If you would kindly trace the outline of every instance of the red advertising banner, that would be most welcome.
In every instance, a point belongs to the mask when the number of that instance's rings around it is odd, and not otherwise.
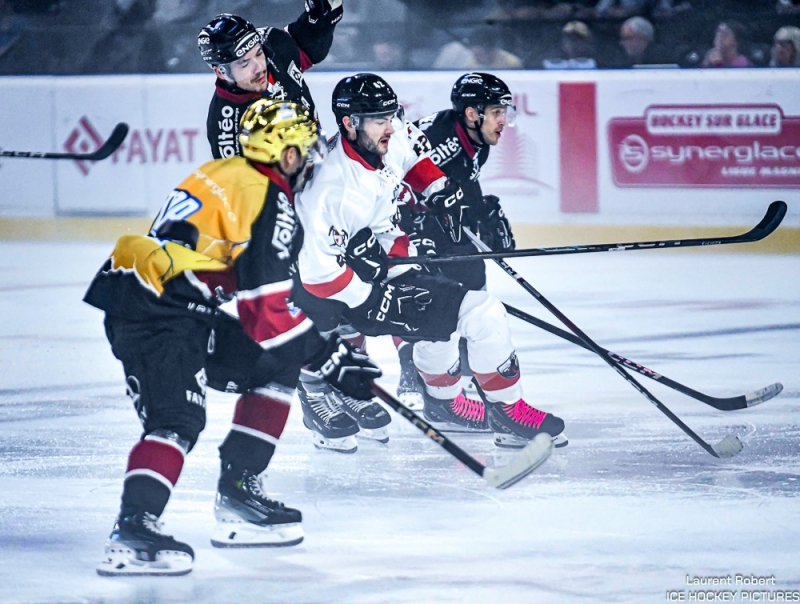
[[[612,118],[607,127],[613,181],[619,187],[772,187],[789,188],[800,187],[800,116],[786,117],[778,104],[748,105],[721,104],[717,105],[650,105],[641,117]]]

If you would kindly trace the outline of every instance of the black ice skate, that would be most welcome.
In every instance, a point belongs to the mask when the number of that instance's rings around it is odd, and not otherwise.
[[[490,431],[486,417],[486,407],[483,401],[467,398],[463,390],[453,399],[439,399],[432,396],[427,391],[423,391],[424,405],[422,417],[441,432],[474,432],[481,433]]]
[[[354,453],[357,449],[357,443],[354,435],[359,432],[359,424],[344,411],[340,402],[332,395],[330,386],[322,380],[309,381],[301,380],[298,390],[299,397],[303,414],[303,423],[312,433],[313,444],[318,449],[346,453]]]
[[[346,414],[357,422],[359,429],[356,436],[386,443],[390,440],[387,427],[391,420],[391,416],[381,404],[373,400],[361,400],[350,397],[333,388],[330,396],[334,397]]]
[[[509,448],[521,448],[525,446],[537,435],[541,433],[546,433],[550,435],[556,448],[568,445],[568,441],[563,432],[565,425],[562,419],[547,412],[541,411],[528,404],[521,399],[512,404],[496,403],[487,403],[489,425],[494,433],[495,444],[500,447]]]
[[[195,553],[188,544],[176,540],[171,536],[161,533],[161,524],[156,516],[148,513],[140,513],[134,515],[120,516],[115,524],[105,548],[106,558],[96,568],[98,574],[104,576],[140,576],[163,575],[184,575],[191,571]]]
[[[304,537],[301,525],[302,517],[301,512],[268,498],[261,488],[261,480],[259,476],[247,470],[235,471],[227,467],[222,473],[219,479],[214,511],[217,523],[211,538],[211,544],[215,547],[267,547],[290,546],[300,543]]]
[[[398,353],[400,364],[400,375],[396,392],[399,400],[408,408],[415,411],[422,409],[424,404],[423,397],[423,392],[424,386],[412,359],[413,353],[413,346],[410,344],[405,344],[398,349]]]

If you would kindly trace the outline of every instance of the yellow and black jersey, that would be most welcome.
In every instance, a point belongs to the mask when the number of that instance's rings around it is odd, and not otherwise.
[[[95,277],[84,299],[110,315],[132,320],[140,320],[186,313],[213,315],[220,291],[235,296],[240,319],[245,332],[266,349],[277,347],[308,331],[313,323],[289,301],[292,283],[290,272],[302,244],[303,232],[295,213],[291,188],[280,174],[261,164],[252,164],[240,156],[209,162],[199,167],[171,193],[159,212],[148,235],[126,235],[119,239],[110,257]],[[155,234],[166,221],[185,221],[195,226],[199,233],[195,252],[175,242],[158,239]]]

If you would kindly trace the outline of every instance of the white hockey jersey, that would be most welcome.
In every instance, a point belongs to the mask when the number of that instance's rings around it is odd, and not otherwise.
[[[377,169],[368,164],[346,140],[340,135],[324,163],[317,168],[313,178],[296,198],[296,210],[306,235],[298,259],[299,275],[306,290],[320,298],[337,300],[352,308],[365,302],[372,290],[372,284],[361,280],[345,263],[345,251],[351,237],[365,227],[370,228],[389,257],[416,256],[416,250],[398,225],[399,219],[398,204],[412,202],[414,191],[427,196],[443,188],[447,178],[428,156],[430,145],[424,134],[412,123],[407,122],[390,137],[387,154],[383,158],[383,166]],[[393,278],[410,269],[410,265],[390,266],[388,278]]]

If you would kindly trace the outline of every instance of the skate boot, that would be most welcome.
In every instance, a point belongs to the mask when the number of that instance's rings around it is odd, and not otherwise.
[[[422,409],[424,404],[422,392],[424,388],[422,381],[412,359],[413,351],[413,347],[410,343],[398,348],[398,353],[400,364],[400,376],[397,388],[397,397],[406,407],[414,411]]]
[[[120,515],[112,531],[105,548],[106,559],[95,568],[98,574],[104,576],[122,576],[185,575],[191,571],[195,553],[188,544],[176,540],[171,536],[161,533],[161,524],[155,515],[146,513],[124,516]]]
[[[354,453],[357,449],[357,443],[354,435],[359,431],[358,423],[344,412],[340,404],[332,394],[330,386],[322,380],[308,381],[301,380],[298,389],[298,393],[303,413],[303,423],[312,433],[312,440],[315,447],[320,450],[328,450],[344,453]]]
[[[521,448],[528,444],[537,434],[546,433],[552,436],[554,447],[562,447],[567,445],[568,441],[563,432],[565,424],[562,419],[547,412],[541,411],[528,404],[522,398],[513,404],[495,403],[487,403],[489,425],[494,433],[494,441],[497,446],[507,448]]]
[[[300,543],[304,537],[301,525],[302,515],[300,511],[286,507],[282,503],[269,499],[263,491],[260,476],[247,470],[234,470],[229,467],[222,471],[219,481],[214,510],[217,524],[212,534],[211,543],[214,547],[226,548],[243,547],[267,547],[290,546]]]
[[[340,404],[343,411],[358,424],[357,436],[385,443],[389,442],[389,436],[387,426],[391,421],[391,417],[384,407],[374,400],[361,400],[350,397],[332,388],[331,396]]]
[[[479,433],[490,432],[486,417],[486,406],[482,400],[467,398],[463,390],[453,399],[439,399],[432,396],[427,391],[423,390],[424,405],[422,417],[441,432],[475,432]]]

